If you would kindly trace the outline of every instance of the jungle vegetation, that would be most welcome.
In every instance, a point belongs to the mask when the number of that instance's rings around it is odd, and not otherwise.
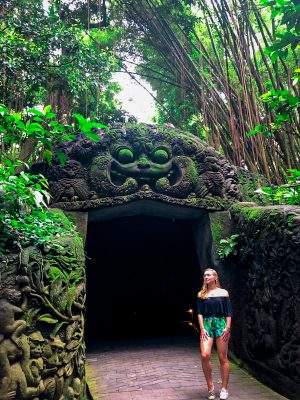
[[[12,237],[23,236],[18,224],[11,221],[10,214],[21,223],[27,223],[24,218],[35,207],[42,212],[46,210],[47,184],[43,178],[34,178],[27,172],[32,162],[45,159],[50,163],[53,156],[63,159],[55,150],[55,144],[71,139],[82,130],[93,138],[91,129],[130,118],[114,98],[120,87],[112,80],[113,72],[122,71],[128,73],[133,79],[142,78],[150,82],[157,105],[157,114],[154,123],[171,123],[202,138],[222,153],[234,164],[262,176],[271,184],[279,186],[280,190],[294,194],[293,203],[298,203],[300,134],[299,107],[299,76],[300,0],[91,0],[2,0],[0,14],[0,142],[1,150],[0,203],[8,212],[2,215],[0,221],[1,227],[13,225]],[[279,199],[271,192],[272,199]],[[283,194],[282,199],[290,197]]]
[[[124,48],[123,59],[129,53],[138,63],[137,71],[148,79],[156,90],[159,103],[158,123],[169,121],[202,136],[213,146],[224,153],[231,162],[242,167],[246,165],[249,170],[263,174],[269,182],[280,183],[285,179],[287,169],[299,168],[299,52],[300,2],[296,0],[247,0],[210,0],[186,1],[130,0],[114,2],[116,9],[127,22],[128,27],[125,34],[127,44]]]
[[[132,77],[140,76],[149,81],[154,91],[158,106],[157,123],[168,122],[199,135],[224,154],[234,164],[262,174],[272,183],[282,183],[286,177],[286,169],[299,168],[300,133],[299,120],[299,56],[300,0],[294,0],[127,0],[48,0],[5,0],[0,15],[1,80],[0,85],[1,102],[11,111],[17,112],[40,105],[50,105],[58,122],[68,124],[75,113],[104,124],[124,120],[124,114],[114,98],[119,86],[112,81],[112,72],[125,71]]]

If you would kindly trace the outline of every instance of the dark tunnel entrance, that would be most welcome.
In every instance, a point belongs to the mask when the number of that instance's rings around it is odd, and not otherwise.
[[[195,309],[196,295],[201,283],[201,272],[198,264],[190,220],[164,218],[138,215],[139,216],[117,218],[104,221],[90,222],[88,228],[86,250],[88,258],[87,265],[87,303],[86,326],[86,341],[91,342],[103,338],[122,338],[164,335],[193,334],[193,328],[181,322],[190,318],[189,309]]]

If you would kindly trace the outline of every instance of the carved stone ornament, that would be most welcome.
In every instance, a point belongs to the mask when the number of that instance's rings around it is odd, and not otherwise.
[[[80,210],[110,206],[129,203],[136,200],[147,199],[211,210],[219,210],[227,208],[233,202],[241,199],[237,184],[238,180],[236,170],[224,157],[194,135],[165,126],[159,126],[143,124],[129,125],[113,126],[105,131],[99,131],[99,142],[94,142],[82,135],[62,146],[60,150],[67,156],[67,162],[61,166],[57,160],[50,168],[45,164],[36,164],[32,171],[43,173],[49,181],[53,204],[61,209],[70,210]]]
[[[1,280],[0,285],[0,400],[21,400],[25,399],[44,400],[85,399],[85,375],[84,371],[85,351],[83,332],[84,328],[85,276],[83,243],[78,236],[54,239],[51,248],[35,247],[24,248],[20,254],[12,254],[0,257]]]
[[[239,315],[243,317],[238,326],[238,345],[235,349],[239,356],[259,370],[260,375],[264,374],[278,390],[286,393],[290,399],[298,399],[300,391],[300,270],[300,206],[283,206],[251,207],[234,205],[231,210],[232,217],[239,233],[239,252],[240,256],[239,263],[240,274],[243,273],[243,292],[240,296],[241,306]]]

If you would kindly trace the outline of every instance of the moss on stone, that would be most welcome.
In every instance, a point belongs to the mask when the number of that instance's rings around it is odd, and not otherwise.
[[[235,215],[243,215],[247,217],[247,219],[252,220],[257,220],[264,216],[272,216],[274,217],[283,213],[283,207],[281,206],[270,206],[266,207],[260,206],[255,207],[253,206],[249,207],[240,205],[241,204],[236,204],[231,207],[231,212]]]
[[[240,167],[237,167],[238,182],[238,186],[243,198],[243,201],[254,201],[259,204],[263,204],[261,196],[255,191],[262,186],[266,186],[267,183],[263,176],[249,171],[244,169]]]
[[[77,215],[73,212],[66,215],[64,211],[56,208],[54,208],[49,210],[54,214],[58,215],[65,229],[66,229],[70,232],[66,232],[66,235],[57,237],[53,237],[53,247],[58,246],[64,245],[68,248],[73,249],[73,252],[76,257],[80,255],[80,259],[82,257],[84,246],[83,242],[85,239],[81,233],[76,229],[77,221]]]
[[[58,215],[61,220],[62,223],[65,228],[71,228],[70,222],[74,224],[65,214],[63,210],[56,208],[52,208],[51,207],[50,212],[56,215]],[[75,232],[75,228],[74,226],[74,230]]]
[[[64,213],[67,218],[74,226],[76,230],[84,242],[86,238],[87,224],[87,216],[85,220],[83,216],[81,215],[86,213],[78,211],[64,211]]]
[[[222,229],[223,225],[221,221],[220,215],[215,215],[213,219],[211,219],[211,229],[213,241],[216,243],[220,243],[219,242],[222,238],[223,237],[221,231],[222,233]]]
[[[77,226],[78,222],[77,213],[75,212],[64,212],[65,217],[74,224],[75,228]]]
[[[247,209],[248,208],[242,210],[247,214],[247,215],[250,220],[255,219],[257,219],[261,217],[265,212],[265,210],[261,208],[253,208]]]
[[[295,215],[288,215],[287,218],[287,224],[289,228],[295,227],[294,226],[294,221]]]
[[[18,253],[8,253],[0,258],[0,290],[5,307],[12,302],[18,314],[21,314],[19,324],[23,321],[22,337],[30,343],[31,335],[38,335],[39,340],[49,344],[49,350],[43,354],[44,365],[50,365],[53,355],[51,346],[58,343],[60,348],[64,348],[64,356],[73,367],[68,375],[68,377],[78,392],[78,399],[86,399],[85,380],[82,371],[82,366],[85,360],[83,339],[83,332],[85,292],[85,258],[83,242],[78,233],[62,210],[52,208],[51,213],[67,228],[56,233],[46,245],[35,244],[24,248]],[[56,382],[56,370],[67,371],[66,363],[60,356],[56,360],[56,369],[49,370],[48,376],[51,381]],[[20,372],[24,377],[24,383],[31,365],[25,357],[20,357]],[[59,398],[69,398],[67,389],[60,387]],[[5,386],[1,398],[11,398]],[[41,377],[37,377],[32,386],[37,389]],[[13,371],[8,363],[7,369],[8,375],[13,377]],[[8,331],[7,340],[11,340],[13,332]],[[30,301],[33,292],[38,301]],[[21,394],[16,399],[26,399]],[[53,386],[56,391],[58,386]]]
[[[232,233],[232,225],[228,212],[224,211],[220,211],[222,212],[216,212],[210,213],[211,232],[213,241],[213,246],[215,250],[215,251],[217,255],[220,249],[221,249],[220,240],[228,238]]]

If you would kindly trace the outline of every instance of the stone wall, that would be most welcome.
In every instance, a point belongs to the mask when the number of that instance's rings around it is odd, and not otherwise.
[[[1,273],[0,286],[0,399],[34,399],[61,400],[86,399],[84,367],[85,359],[85,351],[83,334],[84,330],[85,274],[85,259],[82,240],[76,232],[72,237],[58,237],[54,239],[50,248],[43,246],[29,247],[24,249],[18,254],[10,253],[0,258],[0,269]]]
[[[231,347],[235,355],[260,379],[276,390],[292,399],[299,399],[300,387],[300,214],[300,208],[288,206],[256,207],[242,206],[241,204],[231,207],[231,217],[234,222],[233,231],[239,234],[239,247],[238,256],[229,258],[226,262],[219,265],[224,287],[229,288],[235,312],[232,335]]]

